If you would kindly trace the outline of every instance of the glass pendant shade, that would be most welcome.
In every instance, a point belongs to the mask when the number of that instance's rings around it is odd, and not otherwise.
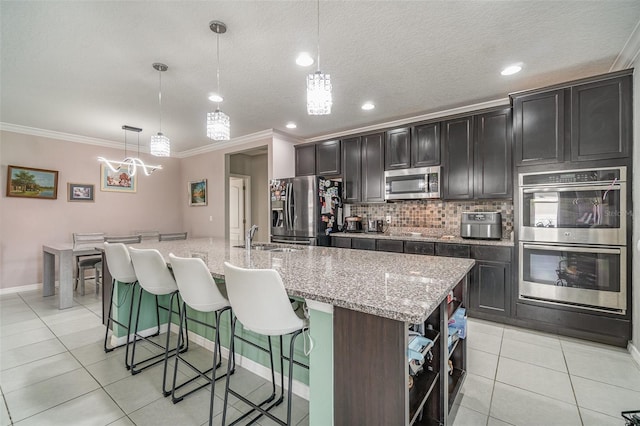
[[[309,115],[326,115],[331,113],[332,99],[332,89],[330,75],[318,71],[307,76],[307,110]]]
[[[158,132],[157,135],[152,135],[150,143],[150,153],[155,156],[164,157],[170,157],[170,142],[169,138],[164,135],[160,132]]]
[[[211,113],[207,113],[207,135],[210,139],[218,141],[223,141],[230,140],[230,121],[229,117],[218,109],[216,111]]]

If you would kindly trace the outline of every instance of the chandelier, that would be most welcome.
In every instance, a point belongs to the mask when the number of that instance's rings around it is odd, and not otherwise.
[[[98,160],[108,166],[111,171],[115,173],[124,170],[131,176],[135,176],[135,175],[139,166],[146,176],[148,176],[156,170],[162,169],[162,166],[158,165],[146,165],[139,157],[139,134],[143,129],[135,127],[124,125],[121,127],[124,131],[125,139],[125,157],[123,161],[109,160],[103,157],[98,157]],[[127,154],[127,131],[132,131],[138,134],[137,142],[138,150],[138,157],[129,157]]]
[[[307,75],[307,111],[309,115],[327,115],[331,113],[332,99],[332,88],[330,74],[325,74],[321,72],[320,67],[320,2],[318,0],[317,5],[317,72]]]
[[[150,153],[155,156],[164,157],[170,156],[170,140],[162,132],[162,77],[161,79],[162,73],[168,70],[168,66],[161,63],[153,63],[153,68],[157,70],[159,75],[159,92],[158,96],[159,102],[159,130],[157,134],[152,136],[150,142]]]
[[[215,99],[218,104],[214,112],[207,113],[207,135],[210,139],[218,141],[230,140],[230,121],[229,116],[224,113],[220,110],[220,103],[223,99],[220,95],[220,61],[219,34],[223,34],[228,30],[225,24],[219,21],[211,21],[209,24],[210,29],[216,34],[216,42],[217,70],[216,74],[217,78],[217,92],[215,96],[210,98]]]

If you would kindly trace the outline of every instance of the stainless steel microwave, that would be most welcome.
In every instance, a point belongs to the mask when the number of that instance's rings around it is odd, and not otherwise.
[[[420,199],[435,199],[440,198],[441,194],[440,166],[385,171],[384,175],[385,179],[385,200]]]

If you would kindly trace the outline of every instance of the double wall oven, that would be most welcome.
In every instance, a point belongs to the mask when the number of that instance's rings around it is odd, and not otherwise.
[[[550,172],[523,173],[519,175],[519,203],[521,211],[519,229],[519,298],[572,306],[592,310],[625,314],[627,305],[627,187],[626,167],[605,168]]]

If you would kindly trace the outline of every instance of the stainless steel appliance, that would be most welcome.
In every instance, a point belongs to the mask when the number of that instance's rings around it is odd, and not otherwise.
[[[627,271],[626,222],[627,206],[626,167],[612,167],[549,172],[525,173],[519,175],[519,298],[604,312],[626,314],[627,304]]]
[[[346,225],[344,231],[347,232],[363,232],[362,221],[361,217],[357,216],[350,216],[345,218],[345,221]]]
[[[392,170],[384,172],[385,182],[385,200],[419,199],[440,198],[441,191],[440,166],[435,167],[411,168],[410,169]]]
[[[536,241],[620,245],[626,245],[626,214],[627,210],[626,193],[626,167],[608,168],[519,174],[519,200],[521,211],[519,230],[519,239],[526,241]]]
[[[341,200],[342,183],[316,176],[299,177],[271,180],[270,185],[271,215],[271,242],[278,242],[328,246],[330,242],[329,233],[341,231],[343,226],[342,199]]]
[[[501,212],[463,212],[461,218],[461,237],[469,239],[501,239],[502,233]]]
[[[614,246],[571,245],[523,242],[519,242],[520,270],[519,269],[520,298],[578,306],[586,309],[625,314],[627,303],[627,282],[626,278],[627,262],[626,247]]]
[[[383,220],[368,220],[367,227],[367,232],[378,233],[382,233],[385,231],[384,222]]]

